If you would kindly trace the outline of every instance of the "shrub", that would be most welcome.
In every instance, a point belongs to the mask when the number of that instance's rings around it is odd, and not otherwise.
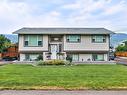
[[[67,56],[66,59],[68,61],[71,63],[72,61],[72,57],[71,56]]]
[[[49,60],[47,61],[39,61],[38,60],[37,65],[41,66],[44,65],[69,65],[69,62],[62,60]]]
[[[40,66],[44,65],[45,63],[46,62],[41,60],[37,62],[37,65]]]
[[[40,54],[37,58],[37,60],[43,60],[43,56],[41,55]]]

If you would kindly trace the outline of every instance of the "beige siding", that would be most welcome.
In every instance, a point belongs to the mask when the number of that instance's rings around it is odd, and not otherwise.
[[[20,54],[20,61],[25,61],[25,54]]]
[[[92,43],[92,39],[91,36],[87,36],[83,35],[81,37],[81,42],[77,43],[72,43],[66,42],[66,34],[64,37],[64,50],[67,51],[108,51],[109,49],[109,36],[106,36],[106,43]]]
[[[104,54],[104,59],[105,61],[109,61],[108,56],[108,54]]]
[[[44,35],[42,36],[43,38],[43,46],[41,47],[24,47],[24,36],[23,35],[19,35],[19,52],[22,51],[48,51],[48,35]]]

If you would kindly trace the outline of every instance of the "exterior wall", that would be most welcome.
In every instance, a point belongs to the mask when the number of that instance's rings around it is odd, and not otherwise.
[[[89,35],[81,35],[81,42],[77,43],[74,43],[66,42],[66,34],[64,37],[64,51],[109,51],[109,36],[106,36],[106,43],[92,43],[92,37]]]
[[[6,47],[6,51],[2,53],[1,57],[3,58],[8,57],[13,58],[14,57],[18,58],[19,53],[18,52],[18,46],[17,45],[13,45],[11,46],[7,48]]]
[[[19,35],[19,52],[22,51],[48,51],[48,35],[44,35],[42,36],[43,38],[43,46],[41,47],[24,47],[24,36],[23,35]]]
[[[24,61],[25,57],[25,54],[20,54],[20,61]]]
[[[77,43],[72,43],[66,42],[66,36],[65,34],[63,38],[63,42],[60,43],[63,43],[63,49],[65,52],[66,55],[66,51],[75,51],[73,52],[78,51],[76,52],[81,51],[92,51],[90,52],[95,51],[107,51],[107,53],[109,50],[109,36],[106,36],[106,43],[92,43],[92,37],[89,35],[81,35],[81,42]],[[30,53],[32,53],[34,50],[34,53],[41,51],[42,51],[44,61],[45,59],[46,61],[46,52],[48,53],[49,44],[48,35],[44,35],[42,36],[43,38],[43,46],[41,47],[24,47],[24,37],[23,35],[19,35],[19,47],[20,57],[20,61],[24,61],[25,57],[25,52]],[[88,59],[91,59],[92,62],[92,56],[91,52],[90,54],[80,54],[79,52],[79,62],[88,61]],[[105,54],[104,55],[104,60],[107,61],[108,61],[108,54],[109,53]]]
[[[79,54],[79,62],[84,62],[89,60],[87,59],[91,59],[92,62],[92,54]],[[25,57],[25,54],[20,54],[20,61],[24,61]],[[104,60],[107,61],[109,60],[106,58],[108,58],[108,54],[104,54]],[[45,58],[44,60],[46,60]],[[43,56],[44,56],[44,55],[43,54]]]
[[[104,54],[104,57],[105,61],[109,61],[109,54]]]

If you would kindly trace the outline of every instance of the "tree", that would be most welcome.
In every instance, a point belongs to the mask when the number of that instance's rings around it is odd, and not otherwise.
[[[71,64],[72,60],[72,56],[67,55],[66,60],[70,62]]]
[[[123,52],[127,51],[127,46],[126,45],[124,46],[119,45],[116,49],[116,51],[120,52],[118,51]]]
[[[1,33],[0,38],[0,53],[4,51],[3,50],[11,45],[11,41],[3,35]]]

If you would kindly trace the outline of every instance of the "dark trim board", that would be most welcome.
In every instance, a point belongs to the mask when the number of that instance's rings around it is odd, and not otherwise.
[[[73,54],[71,53],[75,54],[73,53],[85,54],[83,53],[88,54],[92,54],[96,53],[100,54],[104,53],[108,53],[110,51],[62,51],[64,52]],[[43,52],[41,53],[46,52],[50,52],[48,51],[19,51],[19,53],[38,53]]]
[[[47,52],[49,51],[19,51],[19,53],[40,53]]]

